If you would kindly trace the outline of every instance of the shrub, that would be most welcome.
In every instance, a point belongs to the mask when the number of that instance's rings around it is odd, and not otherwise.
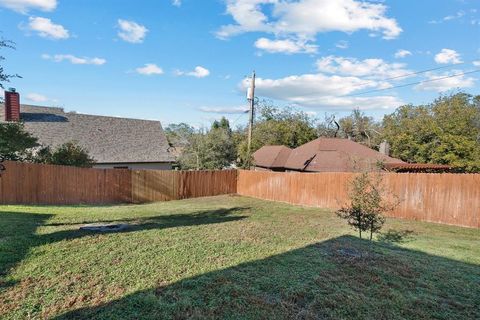
[[[349,203],[341,208],[335,213],[341,218],[347,220],[347,223],[359,232],[359,237],[362,238],[362,232],[370,232],[369,240],[372,240],[373,233],[378,232],[382,227],[385,221],[384,213],[393,210],[398,204],[398,197],[386,189],[383,183],[382,175],[377,173],[364,173],[355,176],[349,184]]]

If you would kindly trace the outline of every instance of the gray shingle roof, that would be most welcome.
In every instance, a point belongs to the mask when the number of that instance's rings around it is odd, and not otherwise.
[[[26,105],[21,105],[21,119],[24,123],[27,131],[38,138],[41,144],[54,147],[69,141],[76,141],[83,147],[87,149],[89,153],[98,163],[141,162],[174,162],[174,157],[168,151],[169,145],[159,121],[142,120],[125,118],[80,114],[72,112],[66,112],[61,108],[45,107]],[[0,104],[0,121],[4,121],[4,106]]]

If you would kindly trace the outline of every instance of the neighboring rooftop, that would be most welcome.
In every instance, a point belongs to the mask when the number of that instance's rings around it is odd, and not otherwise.
[[[382,165],[389,170],[425,170],[432,169],[436,170],[443,169],[449,169],[448,166],[425,164],[408,164],[399,159],[394,158],[355,142],[347,139],[333,138],[318,138],[294,149],[290,149],[283,146],[264,146],[254,153],[255,166],[273,170],[288,170],[312,172],[348,172],[374,169],[377,165]]]
[[[254,154],[255,162],[256,166],[274,169],[283,168],[292,150],[290,148],[283,146],[273,145],[275,146],[265,146],[261,148],[256,152]]]
[[[89,154],[99,163],[160,162],[174,162],[174,157],[168,151],[169,145],[160,122],[156,121],[83,114],[72,112],[66,112],[61,108],[26,105],[22,104],[20,108],[20,119],[24,124],[27,131],[38,138],[41,144],[54,147],[69,141],[75,141],[88,150]],[[0,122],[3,121],[5,109],[3,104],[0,104]]]

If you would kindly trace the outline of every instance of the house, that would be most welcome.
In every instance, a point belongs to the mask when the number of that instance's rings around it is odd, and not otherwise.
[[[265,146],[256,151],[253,155],[256,170],[281,171],[322,172],[344,172],[367,171],[374,170],[379,167],[389,171],[404,172],[433,171],[445,171],[450,169],[450,166],[430,164],[414,164],[408,163],[372,149],[348,139],[334,138],[318,138],[294,149],[283,146]]]
[[[27,132],[38,138],[40,144],[47,146],[55,147],[69,141],[74,141],[87,150],[90,156],[96,161],[94,168],[150,169],[170,170],[175,159],[169,151],[169,144],[159,121],[155,121],[82,114],[71,112],[65,112],[63,108],[35,106],[20,104],[20,95],[12,89],[5,92],[5,101],[3,105],[0,104],[0,121],[22,121]]]

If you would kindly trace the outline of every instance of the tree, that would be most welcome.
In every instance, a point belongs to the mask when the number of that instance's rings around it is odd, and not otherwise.
[[[33,156],[32,149],[39,146],[37,138],[25,131],[22,123],[17,123],[11,122],[9,123],[0,123],[0,154],[5,160],[24,161],[32,160]]]
[[[188,144],[179,157],[179,164],[182,169],[194,169],[198,170],[211,169],[222,169],[230,166],[236,160],[236,147],[232,136],[232,132],[228,120],[222,117],[222,120],[214,122],[210,130],[208,131],[200,130],[192,135]]]
[[[340,128],[337,128],[334,122],[334,117],[326,115],[325,120],[317,125],[317,131],[319,136],[328,137],[334,137],[336,132],[336,137],[341,138],[347,138],[375,149],[379,144],[381,142],[380,137],[381,126],[373,118],[368,116],[363,112],[358,109],[354,109],[350,115],[340,118],[337,122]]]
[[[293,148],[295,148],[312,140],[318,137],[317,135],[313,118],[306,113],[295,109],[291,107],[281,108],[276,107],[267,101],[263,101],[258,108],[258,115],[255,121],[251,147],[251,154],[265,145],[284,145]],[[241,136],[239,140],[238,147],[239,161],[241,165],[248,163],[247,158],[248,154],[247,145],[247,127],[241,130]]]
[[[431,104],[418,106],[410,105],[399,107],[393,114],[385,116],[383,120],[383,133],[382,138],[390,142],[392,155],[408,162],[433,163],[452,165],[460,172],[480,172],[480,96],[474,96],[463,93],[458,93],[447,96],[441,96]]]
[[[91,167],[95,161],[91,158],[86,150],[74,142],[67,142],[52,150],[48,147],[43,148],[38,151],[36,161],[42,163],[60,165],[72,166],[81,167]]]
[[[185,123],[181,123],[177,124],[171,124],[166,127],[165,131],[169,144],[176,149],[180,149],[184,148],[188,145],[191,138],[195,133],[195,129],[191,126]]]
[[[397,197],[386,190],[383,184],[382,176],[377,173],[367,173],[365,172],[354,177],[349,185],[349,195],[350,203],[337,211],[336,214],[341,218],[347,220],[347,223],[359,232],[359,237],[362,238],[362,232],[370,232],[369,240],[372,240],[373,233],[378,232],[382,227],[385,221],[383,214],[394,209],[398,202]],[[397,201],[388,200],[393,198]]]

